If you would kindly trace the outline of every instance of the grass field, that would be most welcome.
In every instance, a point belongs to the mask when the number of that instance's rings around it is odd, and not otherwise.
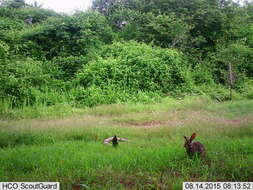
[[[0,181],[59,181],[63,190],[79,189],[118,189],[141,189],[145,190],[152,189],[177,190],[182,189],[182,182],[187,181],[253,181],[253,100],[244,100],[221,103],[215,102],[205,98],[196,97],[181,100],[165,99],[160,103],[144,105],[146,104],[107,105],[81,110],[66,110],[67,115],[55,114],[55,118],[49,114],[38,114],[39,118],[23,119],[7,119],[6,115],[1,117],[0,124]],[[189,159],[183,146],[184,142],[183,135],[190,136],[194,131],[198,134],[196,140],[201,142],[206,146],[207,156],[203,159]],[[129,142],[123,142],[116,148],[102,144],[103,139],[115,135],[129,139]],[[64,108],[59,107],[59,112],[64,114]],[[30,114],[22,114],[28,118]]]

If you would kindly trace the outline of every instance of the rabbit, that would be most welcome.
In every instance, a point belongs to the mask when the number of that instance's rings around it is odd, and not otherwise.
[[[190,138],[189,140],[185,135],[184,137],[186,141],[185,142],[184,146],[189,157],[191,158],[196,155],[202,157],[204,157],[206,154],[206,150],[204,146],[204,145],[199,142],[192,142],[196,137],[197,136],[196,133],[193,133]]]

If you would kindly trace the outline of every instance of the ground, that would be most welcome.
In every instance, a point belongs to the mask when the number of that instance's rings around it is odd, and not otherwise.
[[[54,116],[31,119],[7,119],[1,116],[0,125],[0,181],[59,181],[62,189],[146,189],[182,189],[182,182],[187,181],[253,181],[253,100],[239,100],[220,103],[201,97],[191,97],[181,100],[176,100],[168,98],[159,103],[147,104],[128,104],[106,105],[93,108],[79,110],[68,116]],[[197,158],[193,159],[188,158],[184,148],[184,135],[190,136],[193,132],[197,133],[196,141],[200,141],[207,148],[207,157],[201,159]],[[102,144],[103,140],[114,135],[129,139],[129,142],[121,142],[117,148]]]

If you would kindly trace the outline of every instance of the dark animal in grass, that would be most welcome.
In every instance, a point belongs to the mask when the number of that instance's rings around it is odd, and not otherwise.
[[[196,133],[193,133],[190,138],[188,138],[185,136],[184,135],[185,141],[185,142],[184,146],[189,157],[191,158],[195,156],[204,157],[206,154],[206,150],[203,144],[199,142],[192,142],[196,137],[197,136]]]
[[[108,145],[113,145],[111,146],[116,147],[119,143],[120,142],[128,142],[128,139],[124,138],[120,138],[115,135],[114,137],[111,137],[104,139],[103,144]]]
[[[112,143],[113,147],[117,147],[118,145],[118,139],[116,135],[115,135],[112,140]]]

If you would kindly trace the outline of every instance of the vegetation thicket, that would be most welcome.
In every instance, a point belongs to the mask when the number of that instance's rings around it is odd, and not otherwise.
[[[42,8],[36,3],[28,5],[23,0],[11,0],[0,3],[0,93],[1,105],[6,108],[1,111],[39,105],[49,106],[63,104],[75,107],[91,106],[123,102],[147,102],[158,101],[165,96],[182,97],[186,95],[205,95],[221,101],[229,99],[229,82],[228,65],[232,63],[233,89],[234,98],[253,98],[253,72],[253,26],[252,22],[253,16],[252,10],[253,4],[249,2],[238,4],[229,0],[195,0],[191,1],[177,0],[94,0],[92,8],[84,12],[76,12],[71,15],[61,14]]]
[[[66,190],[75,189],[138,189],[142,190],[167,189],[180,190],[184,181],[253,181],[253,150],[252,146],[253,124],[253,2],[246,1],[241,5],[231,0],[94,0],[91,8],[84,12],[78,11],[70,15],[58,13],[42,8],[36,1],[31,5],[26,4],[25,0],[0,0],[0,181],[59,181],[61,188]],[[184,136],[188,136],[197,133],[196,141],[202,142],[206,150],[205,157],[189,159],[184,146]],[[118,142],[116,149],[103,144],[103,140],[115,135],[120,138],[128,138],[127,142]],[[233,101],[229,101],[231,86]],[[233,72],[228,73],[230,64]],[[190,157],[192,153],[188,150]]]

